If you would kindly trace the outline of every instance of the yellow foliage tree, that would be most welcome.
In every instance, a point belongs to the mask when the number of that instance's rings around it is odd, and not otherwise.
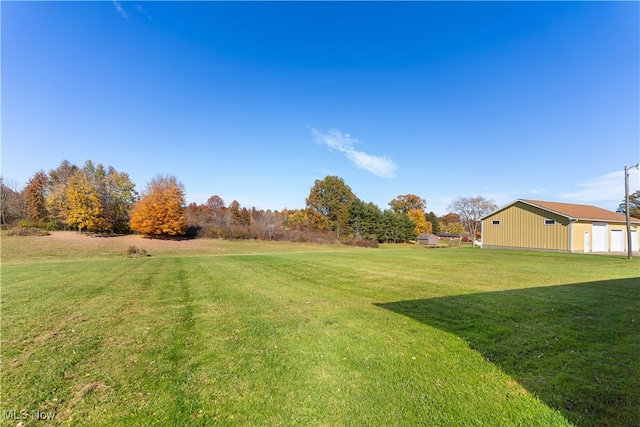
[[[307,225],[309,220],[308,216],[306,212],[302,210],[297,210],[287,215],[287,221],[288,225],[294,228],[300,229]]]
[[[463,234],[465,233],[465,229],[464,225],[460,222],[452,222],[454,223],[449,223],[447,226],[447,230],[445,230],[449,233],[458,234]]]
[[[46,200],[46,208],[49,213],[50,219],[61,224],[67,224],[69,207],[68,205],[67,190],[68,183],[72,176],[79,171],[78,167],[72,164],[68,161],[64,159],[58,168],[54,169],[49,172],[49,179],[46,188],[47,199]]]
[[[68,181],[66,191],[67,209],[67,213],[65,221],[68,225],[77,227],[79,232],[85,229],[92,231],[103,231],[107,229],[108,225],[103,216],[104,207],[102,199],[96,187],[88,175],[84,170],[78,170]]]
[[[415,228],[414,230],[416,235],[432,233],[433,226],[431,222],[427,221],[423,211],[420,209],[415,208],[409,210],[408,213],[409,218],[415,223]]]
[[[140,199],[134,206],[130,214],[130,226],[132,230],[151,235],[167,235],[172,236],[185,234],[187,226],[184,186],[173,176],[158,176],[148,184]]]

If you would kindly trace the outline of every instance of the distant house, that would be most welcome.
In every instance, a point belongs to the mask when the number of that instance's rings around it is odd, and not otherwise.
[[[440,238],[450,240],[457,240],[462,241],[464,238],[466,242],[467,241],[470,240],[470,234],[466,233],[450,233],[446,232],[448,233],[439,233],[438,236]]]
[[[428,245],[437,245],[439,242],[439,238],[437,235],[433,234],[420,234],[418,237],[418,242],[419,244]]]
[[[483,248],[512,248],[586,253],[597,252],[627,252],[626,219],[624,215],[593,206],[584,205],[520,199],[506,205],[487,215],[481,219]],[[632,250],[638,251],[638,229],[640,225],[640,219],[631,218]]]

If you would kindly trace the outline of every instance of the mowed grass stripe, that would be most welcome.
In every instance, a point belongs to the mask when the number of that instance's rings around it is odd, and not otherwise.
[[[451,362],[450,345],[424,352],[423,344],[435,336],[440,343],[449,341],[450,337],[443,339],[441,332],[389,314],[368,303],[363,308],[360,301],[345,298],[330,289],[322,291],[323,283],[343,275],[334,270],[334,276],[322,276],[314,266],[313,271],[291,270],[288,259],[264,257],[236,257],[224,266],[225,274],[218,276],[234,279],[217,282],[218,292],[229,292],[228,300],[245,312],[233,317],[242,321],[234,321],[224,354],[242,361],[239,365],[230,360],[227,365],[234,367],[227,373],[242,380],[244,393],[234,397],[245,413],[237,413],[230,407],[223,412],[245,422],[256,422],[266,413],[271,413],[282,422],[304,424],[323,421],[333,424],[350,420],[355,423],[367,420],[373,423],[405,421],[419,424],[431,420],[435,422],[446,412],[437,409],[456,404],[455,417],[459,422],[478,420],[479,414],[476,405],[487,406],[472,387],[467,389],[445,379],[460,368],[459,363]],[[479,368],[485,369],[487,365],[459,340],[454,340],[453,348],[460,353],[457,357],[465,359],[471,356]],[[504,386],[509,380],[490,367],[489,376],[493,375],[494,386]],[[275,371],[282,382],[275,383],[255,381]],[[447,366],[446,374],[440,373],[441,380],[433,382],[433,366]],[[291,280],[281,271],[295,271],[296,280]],[[461,400],[469,403],[464,411],[459,407]],[[495,414],[490,414],[486,421],[494,420]],[[458,395],[451,401],[449,394]],[[282,416],[288,413],[289,417],[283,421]],[[422,393],[408,394],[416,390]],[[502,411],[508,417],[509,411]]]

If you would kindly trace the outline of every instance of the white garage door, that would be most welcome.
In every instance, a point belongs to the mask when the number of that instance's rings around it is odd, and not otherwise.
[[[592,252],[606,252],[608,248],[607,241],[607,224],[597,223],[592,224],[593,235]]]
[[[617,229],[611,229],[611,252],[623,252],[625,247],[624,236],[623,230]]]
[[[634,251],[638,251],[638,234],[637,230],[633,230],[631,231],[632,245],[632,250]]]

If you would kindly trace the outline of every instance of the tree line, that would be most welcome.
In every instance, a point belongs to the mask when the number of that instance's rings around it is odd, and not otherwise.
[[[23,190],[18,191],[15,185],[1,182],[2,224],[14,224],[51,229],[72,229],[97,233],[125,233],[136,232],[157,236],[182,236],[239,239],[245,238],[352,243],[403,242],[414,240],[418,235],[432,233],[476,234],[478,217],[495,209],[495,205],[481,197],[456,199],[450,207],[451,212],[439,218],[434,212],[428,212],[426,199],[413,194],[399,195],[388,203],[388,208],[382,209],[375,204],[359,199],[341,177],[331,176],[315,181],[302,209],[264,210],[243,207],[234,199],[228,206],[220,196],[213,195],[203,204],[186,204],[184,187],[175,176],[157,176],[148,183],[142,193],[138,193],[128,174],[89,160],[81,168],[65,160],[58,167],[46,173],[40,170],[31,177]]]
[[[19,221],[21,226],[31,226],[49,229],[65,229],[74,228],[80,231],[123,233],[130,231],[129,222],[129,212],[139,196],[128,174],[116,170],[112,167],[105,168],[102,164],[95,165],[92,161],[87,161],[81,168],[65,160],[57,168],[46,173],[42,170],[35,173],[27,182],[23,191],[19,192],[2,182],[2,213],[1,218],[3,225]]]

